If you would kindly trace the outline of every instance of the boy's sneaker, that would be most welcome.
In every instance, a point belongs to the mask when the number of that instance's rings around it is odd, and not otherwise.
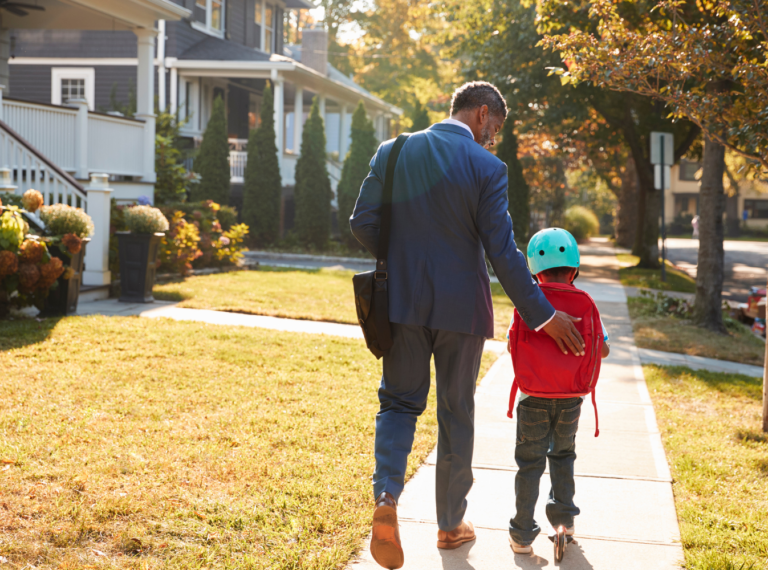
[[[515,542],[511,535],[509,538],[509,542],[514,552],[520,554],[527,554],[532,553],[532,546],[530,545],[523,546]]]

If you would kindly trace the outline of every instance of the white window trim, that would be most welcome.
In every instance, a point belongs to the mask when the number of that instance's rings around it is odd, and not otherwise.
[[[85,95],[88,102],[88,107],[92,112],[95,108],[95,68],[53,67],[51,70],[51,103],[57,105],[62,105],[61,94],[61,85],[62,79],[83,79],[85,82]]]
[[[212,27],[212,0],[206,0],[206,22],[204,24],[195,20],[191,21],[191,26],[195,29],[202,32],[216,37],[223,38],[225,37],[226,27],[226,0],[221,0],[222,8],[221,16],[222,30],[217,30]]]

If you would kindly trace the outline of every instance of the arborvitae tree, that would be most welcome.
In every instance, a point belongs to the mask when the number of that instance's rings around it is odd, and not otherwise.
[[[374,125],[367,115],[362,100],[358,105],[352,117],[350,147],[345,159],[337,191],[339,212],[338,217],[341,236],[351,247],[360,246],[352,234],[349,225],[349,220],[351,216],[362,184],[370,170],[369,163],[377,148]]]
[[[156,205],[162,205],[177,202],[183,202],[186,198],[187,185],[186,170],[182,162],[182,153],[179,147],[179,124],[176,116],[163,112],[158,112],[156,123],[155,159],[156,179],[154,196]]]
[[[326,245],[330,235],[332,190],[326,164],[326,139],[323,119],[320,114],[318,97],[314,97],[310,114],[304,126],[301,148],[301,153],[296,166],[294,196],[296,212],[295,219],[295,226],[298,237],[306,244],[321,248]]]
[[[268,245],[274,243],[279,237],[280,202],[282,185],[277,150],[274,120],[274,101],[269,81],[263,93],[260,127],[250,132],[248,147],[248,158],[244,176],[243,221],[250,226],[250,234],[258,245]]]
[[[505,122],[502,131],[502,139],[497,147],[496,156],[508,165],[508,186],[509,212],[513,222],[513,228],[516,240],[518,244],[527,242],[530,220],[530,190],[523,174],[523,168],[518,156],[518,142],[514,130],[514,122],[512,118],[508,118]]]
[[[228,205],[230,192],[230,179],[229,150],[224,100],[219,95],[214,102],[212,114],[205,131],[198,155],[194,162],[194,171],[202,177],[200,183],[193,186],[191,198],[192,201],[212,200],[223,205]]]
[[[412,125],[410,132],[416,132],[424,130],[430,127],[431,123],[428,112],[428,109],[422,105],[420,101],[417,98],[411,115]]]

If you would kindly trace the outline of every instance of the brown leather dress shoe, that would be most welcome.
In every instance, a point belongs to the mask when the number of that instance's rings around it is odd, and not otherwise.
[[[460,525],[455,529],[449,532],[438,530],[438,536],[437,547],[443,549],[454,549],[459,547],[464,543],[472,541],[476,539],[474,528],[471,522],[467,521],[462,521]]]
[[[372,556],[379,565],[390,570],[400,569],[404,563],[404,555],[400,540],[395,500],[391,494],[384,492],[377,498],[373,518],[371,543],[370,548]]]

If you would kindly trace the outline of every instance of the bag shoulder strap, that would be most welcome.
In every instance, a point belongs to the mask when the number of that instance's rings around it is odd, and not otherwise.
[[[392,207],[393,183],[396,165],[402,148],[410,134],[406,133],[398,136],[390,151],[387,163],[382,196],[381,223],[380,228],[376,272],[387,272],[387,261],[390,238]],[[385,273],[383,279],[387,278]]]

